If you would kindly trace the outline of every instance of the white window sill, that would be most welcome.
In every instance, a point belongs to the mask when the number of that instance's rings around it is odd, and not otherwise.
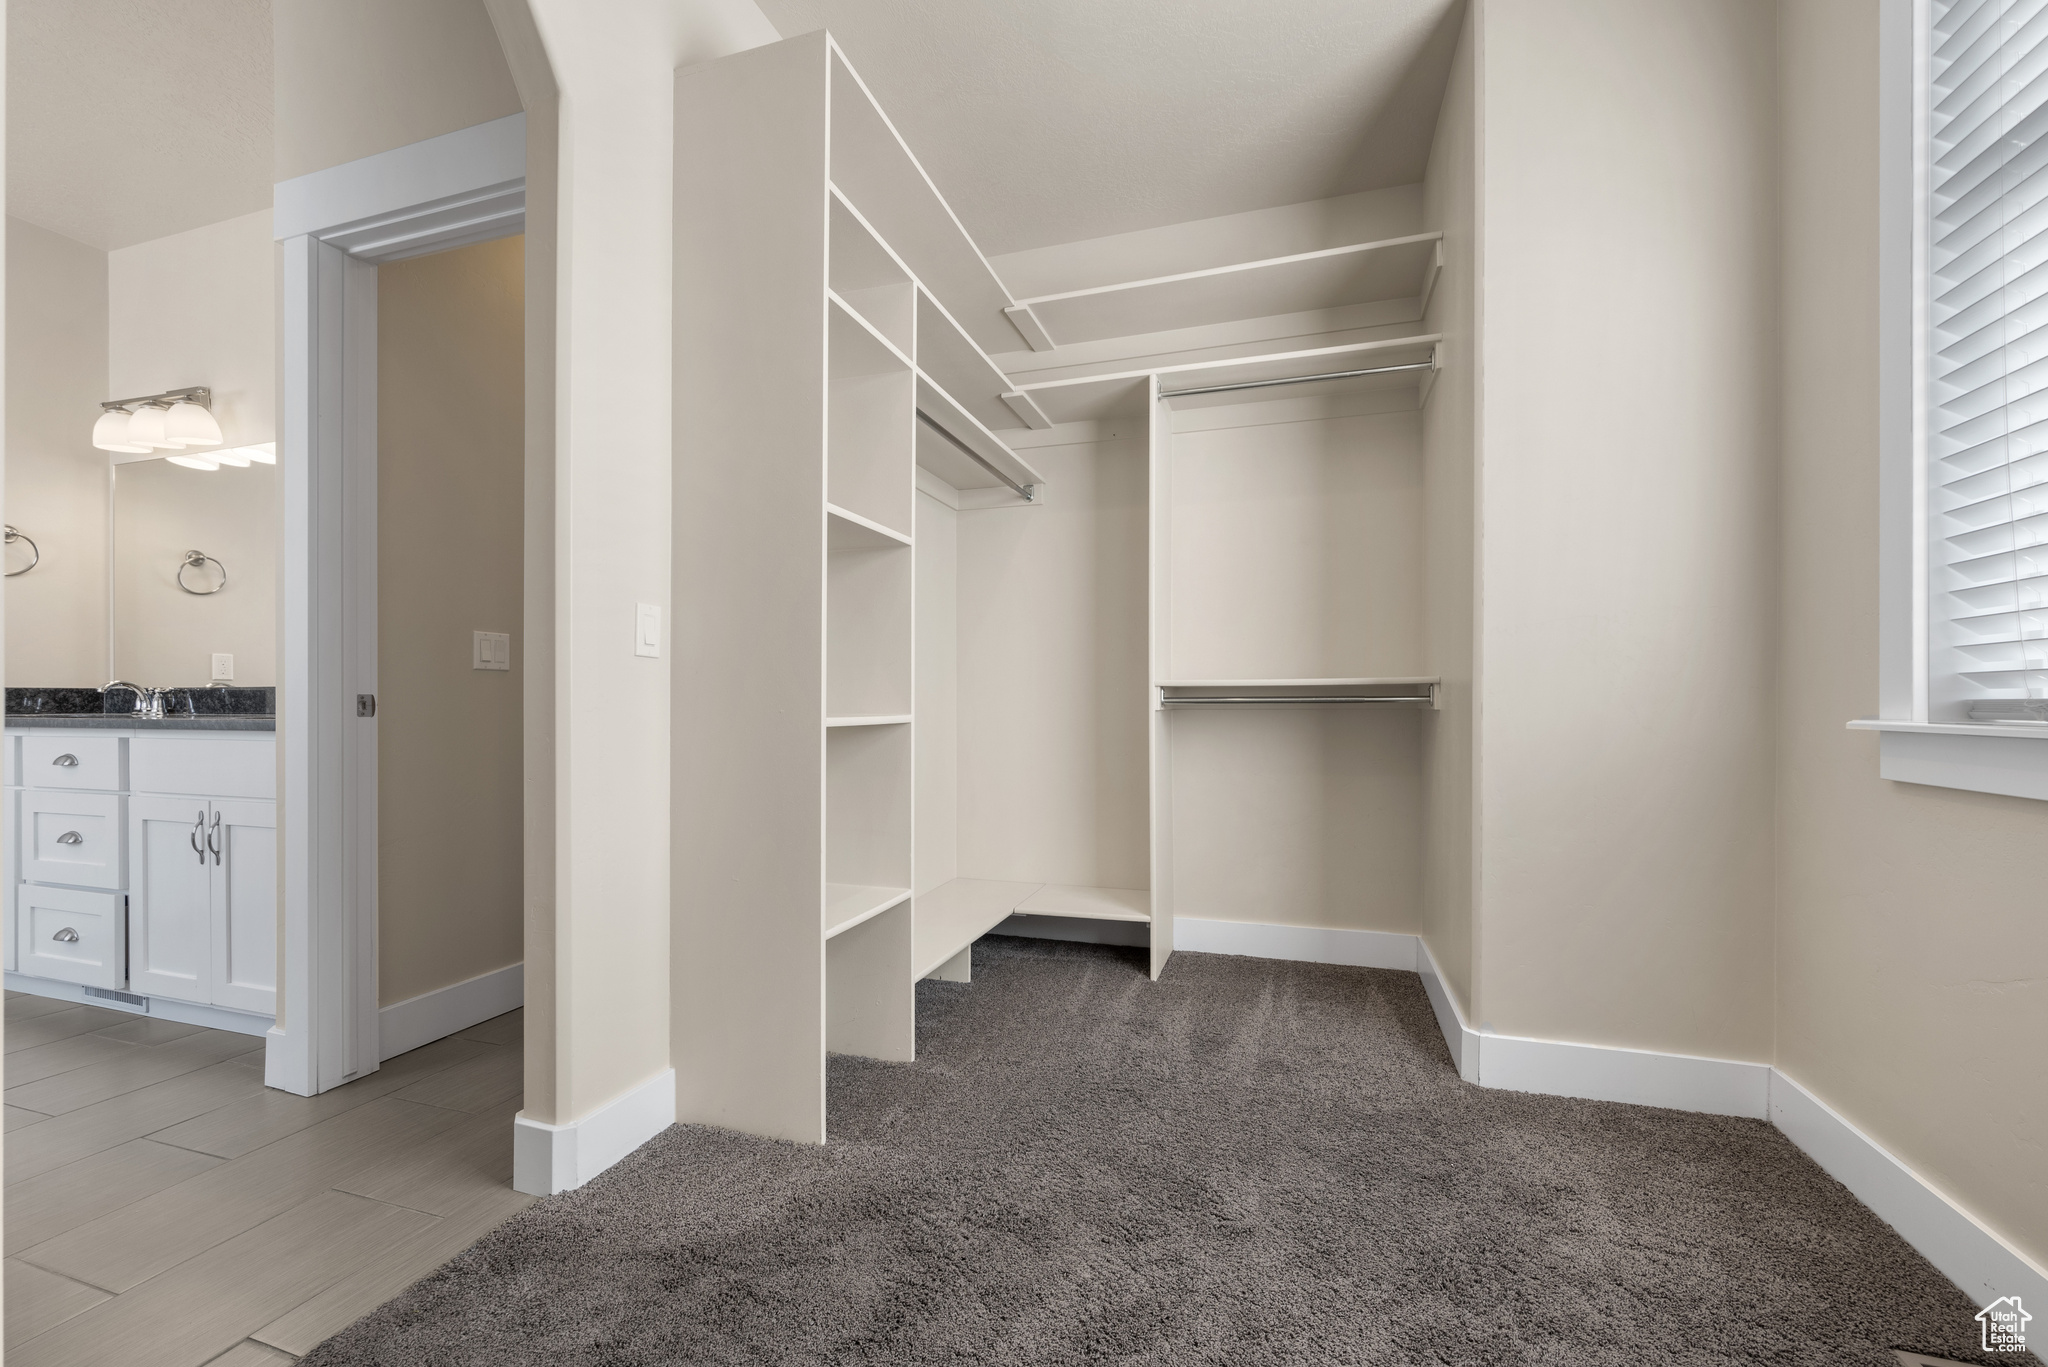
[[[2022,724],[1956,724],[1862,719],[1847,722],[1849,729],[1880,731],[1880,774],[1890,780],[2048,801],[2048,744],[2048,727]]]

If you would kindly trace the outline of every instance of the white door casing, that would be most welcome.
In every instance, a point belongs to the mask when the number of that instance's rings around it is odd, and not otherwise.
[[[379,1049],[376,971],[376,724],[372,700],[376,692],[376,265],[524,231],[525,116],[514,115],[276,185],[273,227],[283,250],[280,588],[284,620],[278,679],[282,776],[276,836],[281,896],[282,978],[273,997],[278,1014],[266,1049],[266,1084],[310,1096],[377,1069]],[[256,991],[255,976],[245,976],[236,990]]]

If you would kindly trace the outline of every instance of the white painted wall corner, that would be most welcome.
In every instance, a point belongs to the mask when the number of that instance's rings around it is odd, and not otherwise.
[[[532,1195],[552,1195],[582,1186],[676,1121],[674,1069],[667,1069],[579,1120],[559,1125],[532,1120],[522,1112],[515,1118],[513,1187]]]
[[[386,1060],[523,1006],[523,964],[515,964],[381,1008],[378,1013],[379,1061]]]

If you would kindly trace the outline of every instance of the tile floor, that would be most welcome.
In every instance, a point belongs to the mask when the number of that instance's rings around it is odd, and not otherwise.
[[[5,1002],[5,1354],[10,1367],[257,1367],[288,1362],[443,1262],[534,1200],[510,1190],[512,1121],[522,1093],[521,1012],[514,1012],[385,1062],[377,1074],[307,1099],[263,1088],[261,1039],[8,991]]]

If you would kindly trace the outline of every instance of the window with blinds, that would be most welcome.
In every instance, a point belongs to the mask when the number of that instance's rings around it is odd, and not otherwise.
[[[1930,721],[2048,720],[2048,0],[1931,0],[1925,50],[1930,84],[1926,102],[1926,371]]]

